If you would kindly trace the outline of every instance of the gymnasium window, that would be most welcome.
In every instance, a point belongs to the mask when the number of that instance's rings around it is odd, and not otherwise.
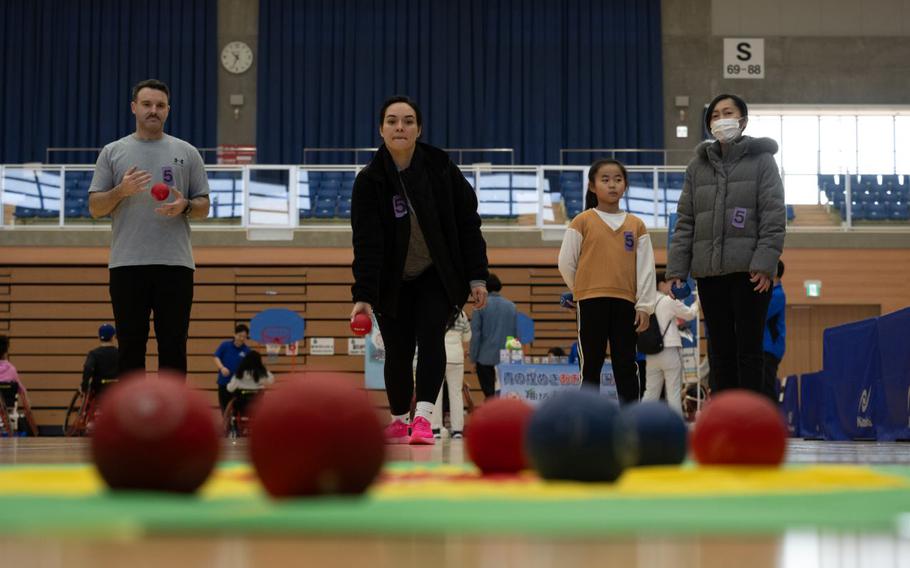
[[[827,198],[818,191],[818,174],[903,175],[910,174],[910,107],[873,107],[785,106],[751,105],[747,135],[773,138],[781,147],[775,158],[784,177],[787,204],[804,204],[827,203]]]

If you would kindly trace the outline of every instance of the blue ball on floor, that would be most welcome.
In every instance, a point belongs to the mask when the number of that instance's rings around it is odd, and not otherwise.
[[[630,447],[625,423],[621,419],[618,404],[592,391],[582,390],[558,394],[542,403],[531,418],[526,437],[526,448],[531,464],[542,478],[550,480],[563,480],[593,482],[614,482],[632,462],[634,448]]]
[[[631,443],[635,449],[634,465],[642,466],[665,465],[676,465],[682,463],[686,458],[688,446],[688,429],[682,417],[663,402],[649,401],[630,405],[622,408],[621,415],[632,438]]]

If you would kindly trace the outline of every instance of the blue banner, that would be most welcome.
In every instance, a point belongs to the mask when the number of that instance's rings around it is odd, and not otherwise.
[[[877,333],[881,371],[881,395],[874,399],[875,426],[878,440],[894,441],[910,439],[910,351],[907,339],[910,328],[910,307],[878,318]]]
[[[799,379],[797,375],[791,375],[784,379],[782,388],[780,392],[780,407],[784,415],[786,421],[789,437],[800,437],[800,416],[799,393]]]
[[[526,400],[532,404],[536,404],[560,392],[579,389],[582,381],[580,370],[577,365],[523,364],[498,364],[496,368],[503,398],[518,398]],[[605,362],[601,375],[600,393],[618,402],[615,383],[611,363]]]
[[[873,416],[874,400],[883,394],[880,387],[881,365],[878,348],[877,317],[826,329],[824,333],[823,354],[825,375],[824,388],[824,428],[828,438],[833,440],[876,439],[876,430]]]

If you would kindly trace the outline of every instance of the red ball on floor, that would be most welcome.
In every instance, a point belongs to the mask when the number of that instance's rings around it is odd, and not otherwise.
[[[534,409],[523,400],[499,398],[487,401],[470,415],[470,421],[466,430],[466,448],[470,459],[484,474],[505,473],[515,473],[527,468],[528,464],[525,447],[525,435]]]
[[[162,491],[193,493],[204,483],[215,467],[220,449],[219,429],[209,402],[202,394],[187,387],[183,375],[159,373],[157,378],[147,378],[143,372],[122,379],[102,396],[96,417],[91,442],[92,458],[101,476],[112,490]]]
[[[339,373],[308,373],[288,376],[279,387],[265,395],[252,411],[250,426],[250,454],[253,465],[266,490],[274,497],[310,496],[336,494],[362,494],[380,473],[384,459],[385,448],[382,424],[366,394],[351,383],[350,377]]]
[[[151,189],[151,194],[155,200],[160,201],[164,201],[169,197],[170,193],[170,189],[168,185],[164,183],[156,183]]]
[[[781,412],[772,402],[762,395],[744,390],[728,390],[711,397],[696,422],[691,446],[696,459],[699,463],[707,465],[779,465],[784,459],[787,442],[787,428]]]

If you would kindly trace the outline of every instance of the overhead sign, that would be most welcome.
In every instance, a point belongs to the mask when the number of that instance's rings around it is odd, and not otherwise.
[[[765,75],[764,48],[764,39],[758,38],[724,38],[723,78],[727,79],[763,79]]]

